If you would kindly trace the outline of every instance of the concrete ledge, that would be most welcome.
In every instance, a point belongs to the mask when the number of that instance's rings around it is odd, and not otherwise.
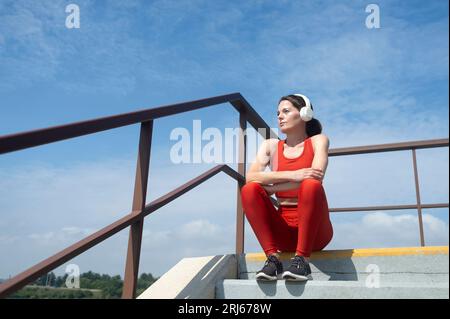
[[[449,287],[448,283],[421,284],[415,283],[385,283],[376,288],[370,288],[366,287],[364,282],[354,281],[309,281],[305,283],[299,283],[282,281],[270,282],[257,282],[254,280],[226,280],[218,283],[216,289],[216,299],[269,299],[273,298],[280,299],[292,298],[309,299],[401,299],[449,299]]]
[[[426,247],[413,247],[379,248],[366,248],[358,249],[336,250],[327,250],[311,253],[311,261],[315,260],[326,259],[362,257],[385,256],[396,256],[419,255],[449,255],[449,246],[428,246]],[[265,261],[266,257],[264,253],[246,253],[245,257],[247,261]],[[281,253],[281,260],[289,260],[294,254],[294,252]]]
[[[226,279],[237,279],[237,261],[235,255],[217,255],[215,256],[189,258],[185,258],[180,261],[139,296],[138,299],[211,299],[215,298],[215,289],[216,283]]]
[[[367,277],[376,272],[382,282],[402,282],[433,283],[448,282],[449,272],[448,246],[439,246],[435,247],[418,247],[396,248],[364,249],[325,251],[314,253],[311,257],[311,267],[313,280],[330,281],[338,281],[342,280],[349,281],[365,281]],[[262,265],[266,258],[264,254],[244,254],[239,256],[239,279],[254,279],[256,272],[261,269]],[[288,268],[292,254],[285,253],[280,257],[284,267]]]
[[[449,298],[448,280],[449,276],[448,246],[428,247],[383,248],[369,249],[330,250],[312,253],[311,264],[313,279],[305,283],[295,283],[280,281],[273,283],[260,283],[253,279],[255,272],[261,268],[267,257],[262,253],[250,253],[237,256],[233,254],[191,258],[184,258],[139,296],[138,299],[165,299],[182,298],[186,299],[235,298]],[[379,288],[366,288],[366,280],[378,276]],[[284,265],[288,266],[293,253],[283,253],[281,259]]]

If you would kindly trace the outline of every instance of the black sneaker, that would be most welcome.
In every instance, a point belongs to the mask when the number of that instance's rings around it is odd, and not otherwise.
[[[275,255],[270,255],[272,256],[269,256],[265,263],[263,268],[259,271],[256,274],[256,279],[259,280],[264,280],[268,281],[273,280],[277,280],[279,276],[280,278],[282,271],[283,273],[283,266],[282,264]]]
[[[292,260],[292,262],[288,269],[283,273],[282,278],[286,280],[297,281],[305,281],[309,279],[311,274],[311,269],[309,264],[305,259],[303,256],[296,256],[290,260]]]

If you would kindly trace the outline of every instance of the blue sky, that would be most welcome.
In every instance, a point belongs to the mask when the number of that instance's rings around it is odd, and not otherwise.
[[[0,135],[240,91],[271,127],[276,127],[276,107],[279,96],[299,91],[309,96],[333,148],[448,137],[448,66],[448,1],[379,1],[381,29],[368,29],[365,25],[367,1],[55,1],[0,1]],[[134,126],[0,156],[0,256],[15,256],[1,261],[0,278],[16,273],[118,218],[130,209],[139,127]],[[141,270],[161,274],[184,256],[234,252],[235,183],[226,176],[219,175],[201,186],[196,194],[187,194],[146,221]],[[385,204],[411,204],[415,199],[410,152],[336,158],[330,162],[325,185],[330,207]],[[210,168],[212,163],[174,165],[167,159],[172,142],[168,137],[175,127],[192,128],[193,119],[202,119],[202,127],[235,128],[239,118],[230,105],[220,106],[157,120],[153,138],[149,200],[160,196]],[[418,244],[415,211],[333,216],[336,233],[331,248],[370,247]],[[423,202],[448,202],[448,148],[418,152]],[[83,268],[122,274],[127,232],[123,232],[76,260]],[[448,209],[427,211],[426,227],[431,243],[448,245]],[[66,29],[65,6],[74,2],[80,7],[81,29]],[[259,250],[251,229],[247,226],[246,241],[249,252]],[[166,252],[156,263],[151,257],[154,250]]]

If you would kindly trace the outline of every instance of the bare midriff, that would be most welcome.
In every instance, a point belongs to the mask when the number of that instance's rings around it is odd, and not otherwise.
[[[298,198],[279,197],[278,197],[277,196],[277,200],[280,206],[281,205],[285,205],[296,206],[298,203]]]

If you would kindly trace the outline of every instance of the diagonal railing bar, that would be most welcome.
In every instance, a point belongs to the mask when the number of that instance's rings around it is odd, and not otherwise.
[[[234,179],[239,182],[244,182],[245,178],[227,165],[223,164],[218,165],[202,174],[163,196],[160,197],[149,204],[145,206],[141,214],[145,217],[146,216],[170,202],[192,189],[204,182],[206,180],[222,171]]]
[[[264,133],[264,139],[275,138],[279,138],[277,134],[271,129],[266,129],[267,128],[267,124],[257,112],[250,105],[245,98],[237,99],[230,102],[240,114],[244,115],[246,120],[257,130],[262,128],[267,130],[264,130],[259,133]]]
[[[244,181],[244,177],[240,175],[228,165],[218,165],[165,195],[161,196],[145,206],[144,210],[139,214],[129,214],[124,217],[81,240],[13,277],[0,285],[0,298],[4,298],[13,292],[19,289],[55,268],[70,260],[129,226],[179,197],[193,188],[197,186],[219,173],[223,172],[239,182]]]
[[[140,217],[137,215],[128,214],[120,219],[70,246],[24,271],[6,281],[0,285],[0,298],[4,298],[29,283],[37,279],[42,275],[47,273],[57,267],[77,256],[108,238],[137,221]]]
[[[148,121],[167,116],[174,115],[215,105],[229,102],[236,108],[246,113],[247,120],[256,130],[261,129],[265,129],[268,135],[275,137],[277,136],[239,92],[225,95],[164,106],[111,116],[41,129],[18,133],[8,135],[0,136],[0,154],[3,154],[55,142],[91,134],[112,129],[139,123]]]

